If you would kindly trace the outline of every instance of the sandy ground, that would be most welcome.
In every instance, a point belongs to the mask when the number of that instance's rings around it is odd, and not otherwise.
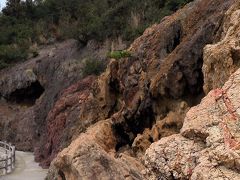
[[[35,161],[34,163],[34,158],[33,153],[21,152],[17,151],[16,154],[16,167],[14,171],[10,174],[5,176],[0,176],[0,180],[44,180],[45,176],[46,178],[47,171],[38,166],[38,165]]]

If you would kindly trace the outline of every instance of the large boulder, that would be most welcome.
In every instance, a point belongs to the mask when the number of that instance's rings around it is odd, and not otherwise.
[[[187,114],[180,134],[164,138],[153,144],[151,146],[146,152],[146,157],[145,162],[147,169],[148,176],[154,179],[207,179],[240,179],[240,133],[239,128],[240,118],[240,113],[239,109],[240,105],[239,98],[240,100],[240,69],[231,76],[228,82],[221,88],[213,90],[206,96],[198,106],[192,108]]]
[[[139,180],[143,178],[140,172],[144,169],[144,166],[135,159],[126,154],[116,154],[115,148],[117,141],[115,137],[114,132],[112,128],[112,124],[110,118],[109,120],[101,121],[97,123],[92,127],[88,129],[86,133],[82,134],[74,141],[73,141],[69,147],[65,149],[60,153],[58,155],[52,163],[54,169],[50,169],[47,179],[51,180],[60,179],[74,180],[81,179],[85,180],[90,179],[114,179],[118,180],[132,179]]]

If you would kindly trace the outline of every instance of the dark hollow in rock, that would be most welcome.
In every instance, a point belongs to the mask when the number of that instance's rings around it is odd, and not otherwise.
[[[233,49],[232,47],[231,51],[231,55],[233,60],[233,64],[239,66],[240,64],[240,49]]]
[[[174,51],[176,47],[180,44],[182,36],[182,28],[180,22],[178,22],[172,26],[174,27],[172,28],[174,32],[172,37],[168,39],[170,40],[169,41],[166,48],[167,52],[167,54],[169,54],[173,51]]]
[[[66,178],[64,174],[60,169],[58,173],[62,180],[66,180]]]
[[[30,105],[30,106],[35,104],[36,100],[44,93],[44,89],[39,82],[40,81],[36,81],[32,83],[28,86],[28,87],[16,90],[6,97],[6,98],[9,102],[18,103],[16,104]]]
[[[114,124],[113,127],[117,141],[116,149],[117,151],[124,146],[127,145],[131,146],[134,140],[137,136],[138,134],[142,134],[143,132],[146,128],[150,128],[150,130],[155,123],[155,118],[153,114],[152,104],[150,102],[146,101],[147,102],[141,102],[137,111],[129,117],[125,116],[125,121],[118,123]]]
[[[113,127],[113,129],[115,133],[117,140],[118,143],[117,144],[115,150],[116,148],[116,152],[117,151],[122,147],[126,145],[131,145],[131,142],[129,136],[125,131],[122,125],[120,124],[115,124]]]

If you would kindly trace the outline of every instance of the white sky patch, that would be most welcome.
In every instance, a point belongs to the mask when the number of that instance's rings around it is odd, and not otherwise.
[[[0,0],[0,10],[2,10],[3,6],[4,8],[6,4],[6,0]]]

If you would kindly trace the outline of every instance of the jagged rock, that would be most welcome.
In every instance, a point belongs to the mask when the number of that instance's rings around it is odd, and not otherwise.
[[[2,126],[5,127],[3,131],[7,133],[0,137],[2,140],[6,140],[16,145],[19,150],[32,150],[41,136],[46,132],[44,129],[46,123],[45,120],[48,112],[52,107],[55,102],[58,95],[61,91],[82,77],[81,73],[76,73],[76,71],[81,69],[81,64],[76,61],[71,59],[78,55],[78,48],[77,41],[73,40],[69,40],[64,42],[53,45],[41,50],[38,57],[29,60],[18,64],[17,65],[0,71],[0,96],[8,100],[1,103],[5,106],[8,106],[11,111],[9,113],[4,112],[6,116],[0,117]],[[55,56],[51,57],[47,56],[49,51],[54,51]],[[12,134],[18,134],[17,136],[13,136]],[[7,116],[8,119],[4,118]]]
[[[239,93],[240,89],[240,69],[235,73],[234,73],[221,89],[217,89],[213,90],[202,100],[201,104],[195,107],[191,108],[187,114],[180,134],[164,138],[154,144],[147,150],[145,162],[150,177],[154,179],[207,179],[223,179],[227,178],[232,179],[240,179],[240,138],[239,125],[240,121],[239,117],[240,113],[239,108],[239,101],[240,97]]]
[[[181,127],[185,114],[189,106],[196,104],[201,96],[203,83],[203,77],[201,69],[203,61],[203,47],[207,44],[219,40],[219,36],[216,33],[221,27],[222,20],[227,10],[234,1],[232,0],[225,1],[225,0],[200,0],[189,4],[184,8],[173,15],[166,18],[159,24],[147,29],[144,34],[133,43],[129,49],[132,56],[128,58],[124,58],[117,60],[111,60],[105,73],[99,77],[94,84],[91,90],[92,97],[86,99],[85,104],[93,106],[92,101],[97,112],[91,111],[88,113],[80,112],[78,122],[86,122],[85,117],[92,117],[91,112],[100,117],[94,120],[90,118],[88,121],[94,123],[100,120],[111,118],[112,122],[112,136],[116,139],[115,146],[116,153],[122,152],[139,158],[153,141],[158,139],[178,132]],[[135,164],[128,160],[124,162],[106,155],[105,149],[95,141],[85,137],[88,133],[80,135],[68,148],[62,151],[54,161],[51,166],[53,177],[57,177],[59,175],[68,179],[73,178],[81,178],[84,173],[87,178],[96,177],[93,168],[89,168],[90,165],[94,165],[102,155],[111,163],[111,167],[105,168],[101,165],[97,164],[102,173],[100,177],[113,178],[112,176],[119,178],[123,178],[126,172],[130,172],[125,170],[126,164]],[[176,177],[191,176],[191,170],[186,167],[178,170],[180,172],[174,172]],[[186,137],[182,142],[186,141],[187,145],[182,150],[184,159],[188,158],[189,154],[184,152],[190,144]],[[204,148],[202,143],[198,143],[192,148],[200,152]],[[137,176],[141,177],[141,173],[139,169],[134,169],[134,173],[129,175],[136,178],[133,174],[138,174]],[[119,172],[125,172],[119,175],[114,168],[119,166],[123,168]],[[80,151],[85,155],[82,159],[74,154]],[[195,155],[192,159],[191,166],[196,166]],[[74,133],[76,138],[81,132]],[[147,128],[151,129],[151,133],[147,132]],[[90,157],[87,162],[85,157]],[[99,132],[103,131],[100,126]],[[76,156],[76,163],[73,162]],[[58,120],[54,118],[50,121]],[[135,151],[131,154],[131,149]],[[52,149],[47,147],[45,150]]]
[[[47,131],[44,136],[42,136],[41,142],[35,150],[36,158],[42,166],[47,167],[59,151],[66,147],[83,132],[85,132],[88,127],[94,124],[98,121],[102,119],[107,119],[114,111],[115,106],[116,102],[116,95],[109,85],[112,80],[112,66],[109,66],[105,73],[97,79],[96,77],[88,77],[71,86],[65,90],[63,92],[55,104],[53,108],[49,113],[46,120],[47,122]]]
[[[75,134],[75,136],[86,129],[90,125],[94,122],[97,117],[93,117],[97,115],[96,109],[93,109],[96,113],[92,113],[92,118],[85,117],[85,121],[79,122],[77,121],[80,114],[83,114],[82,111],[87,111],[88,113],[92,110],[86,107],[93,107],[94,102],[91,106],[86,106],[85,102],[91,95],[90,89],[94,82],[97,77],[90,76],[64,90],[52,110],[48,113],[47,122],[47,133],[42,137],[41,144],[35,150],[35,156],[37,161],[40,161],[42,166],[46,167],[50,165],[50,163],[59,151],[70,144]]]
[[[240,45],[239,40],[240,26],[239,22],[240,16],[240,3],[236,2],[234,6],[229,9],[223,21],[223,26],[218,33],[221,34],[221,40],[215,44],[207,45],[204,49],[204,61],[203,65],[204,83],[204,90],[207,94],[211,90],[222,86],[227,80],[231,74],[237,70],[240,66]]]
[[[174,14],[163,19],[160,24],[148,28],[131,46],[128,50],[132,57],[116,60],[112,59],[106,71],[97,79],[92,78],[83,80],[75,84],[82,77],[80,72],[81,64],[76,60],[72,60],[77,49],[76,42],[70,43],[70,47],[54,48],[42,58],[20,64],[17,73],[19,77],[15,77],[14,67],[0,72],[6,75],[0,79],[0,84],[8,88],[0,88],[0,94],[6,98],[16,94],[15,90],[31,87],[33,83],[38,82],[45,90],[34,106],[32,116],[27,116],[26,125],[31,131],[22,141],[27,140],[30,149],[36,147],[37,158],[44,165],[48,165],[58,152],[68,145],[69,147],[60,152],[51,165],[49,179],[59,178],[64,179],[99,179],[103,178],[110,179],[142,179],[143,166],[139,161],[150,144],[162,138],[159,142],[153,144],[147,152],[146,164],[149,170],[147,173],[153,178],[180,178],[199,177],[199,172],[204,171],[209,163],[214,167],[214,174],[221,170],[232,173],[236,172],[232,164],[239,162],[232,159],[238,157],[234,155],[221,153],[224,146],[219,146],[216,152],[212,150],[217,143],[222,144],[221,133],[217,127],[210,128],[204,122],[211,123],[211,120],[202,119],[199,127],[186,122],[199,119],[194,118],[198,111],[188,115],[181,134],[165,137],[179,132],[188,108],[198,103],[203,94],[203,76],[202,72],[203,56],[203,48],[207,44],[219,41],[221,28],[225,13],[234,2],[234,0],[196,0]],[[217,159],[224,159],[218,167],[208,161],[209,152],[213,152],[214,162],[221,162]],[[212,110],[208,103],[198,109],[209,107],[206,111]],[[164,146],[171,146],[164,156]],[[18,141],[7,134],[6,137],[14,142]],[[66,49],[71,50],[69,54],[64,54]],[[13,124],[18,125],[14,116]],[[33,127],[29,123],[33,118]],[[238,57],[238,50],[233,55]],[[229,144],[234,144],[230,137]],[[10,73],[11,80],[7,77]],[[88,46],[94,46],[91,42]],[[205,116],[199,113],[199,117]],[[5,123],[3,127],[8,128]],[[34,139],[37,143],[32,143]]]
[[[117,142],[112,128],[112,124],[110,120],[106,120],[99,122],[92,127],[88,129],[86,133],[80,135],[76,140],[72,142],[70,146],[62,151],[52,163],[54,166],[54,171],[48,175],[47,179],[52,180],[59,178],[62,179],[74,180],[79,179],[132,179],[144,179],[140,173],[144,167],[135,159],[125,154],[121,154],[115,157],[115,147]]]
[[[163,138],[159,141],[155,143],[154,142],[146,152],[145,159],[145,164],[147,168],[146,173],[150,179],[189,179],[191,175],[193,170],[197,164],[197,159],[199,159],[201,150],[205,149],[204,148],[204,144],[198,143],[197,144],[194,140],[190,140],[178,134],[169,137]]]
[[[158,96],[159,94],[163,96],[169,95],[175,98],[178,98],[187,93],[198,94],[202,89],[202,74],[201,70],[203,61],[203,49],[205,45],[218,40],[218,37],[215,32],[221,27],[222,18],[224,17],[224,13],[233,2],[232,0],[224,1],[220,0],[216,1],[208,1],[202,0],[189,3],[184,9],[177,11],[174,15],[165,18],[160,24],[151,27],[145,31],[143,35],[132,44],[130,50],[135,55],[141,60],[141,64],[145,64],[145,68],[149,76],[151,84],[150,84],[152,96]]]
[[[87,57],[95,57],[95,56],[103,58],[103,51],[107,51],[111,47],[108,44],[101,48],[99,46],[93,47],[79,47],[78,41],[74,40],[69,40],[58,43],[44,47],[39,51],[39,56],[20,63],[6,69],[0,70],[0,98],[5,100],[1,101],[0,106],[7,107],[8,111],[5,111],[5,108],[0,108],[0,114],[4,114],[0,118],[0,131],[5,133],[0,138],[1,140],[5,140],[15,144],[18,150],[24,150],[33,151],[34,148],[44,145],[48,143],[45,137],[48,132],[47,127],[47,116],[49,112],[54,106],[56,102],[61,96],[61,92],[66,88],[74,84],[83,78],[82,71],[82,60]],[[68,117],[76,123],[78,117],[74,116],[72,111],[72,117]],[[70,138],[69,138],[67,143],[60,144],[59,146],[65,146],[71,142]],[[96,107],[89,105],[89,109],[93,109]],[[70,106],[74,104],[71,100],[69,100]],[[68,127],[76,125],[73,122]],[[14,136],[13,134],[18,134],[18,136]],[[70,107],[65,110],[69,111]],[[82,90],[78,88],[77,90]],[[58,136],[57,134],[53,136]]]
[[[86,104],[94,99],[96,107],[100,108],[101,113],[97,110],[97,115],[101,116],[97,121],[111,118],[111,129],[107,131],[114,131],[112,135],[115,140],[114,150],[116,154],[122,153],[127,154],[135,158],[141,159],[145,150],[152,142],[170,135],[178,133],[182,125],[185,114],[191,106],[196,105],[202,96],[203,90],[203,76],[202,72],[203,54],[203,49],[206,44],[220,40],[219,34],[215,34],[222,27],[222,23],[225,13],[234,2],[233,0],[199,0],[191,3],[173,15],[165,18],[159,25],[155,25],[145,31],[143,35],[136,40],[134,42],[128,50],[131,54],[131,57],[116,60],[112,59],[105,73],[100,76],[91,90],[93,96],[85,101]],[[59,175],[63,177],[72,178],[80,178],[84,173],[88,179],[92,176],[96,179],[95,173],[92,167],[99,158],[100,154],[106,157],[105,149],[95,141],[84,137],[89,137],[88,130],[87,133],[83,133],[66,149],[60,153],[51,165],[51,178]],[[183,158],[178,165],[182,165],[186,159],[190,158],[190,165],[183,164],[186,167],[179,167],[178,171],[170,170],[175,167],[174,162],[176,158],[174,152],[179,150],[175,148],[172,153],[169,148],[169,155],[174,155],[168,169],[151,167],[158,155],[154,158],[150,157],[148,168],[153,170],[152,177],[159,177],[158,174],[154,174],[155,170],[171,178],[173,172],[175,177],[182,178],[192,176],[192,171],[198,163],[194,161],[199,158],[206,145],[200,139],[196,142],[180,135],[173,135],[178,142],[173,147],[178,147],[183,143],[184,145],[180,152]],[[99,178],[111,179],[114,173],[116,178],[123,178],[125,174],[123,172],[121,177],[115,170],[116,162],[119,163],[118,158],[114,158],[107,156],[108,161],[112,162],[112,167],[106,168],[97,165],[101,171]],[[120,171],[125,172],[126,163],[130,167],[134,167],[132,161],[128,160],[120,163]],[[74,154],[81,151],[84,156],[83,160]],[[135,174],[141,175],[140,169],[134,169]],[[195,151],[195,155],[188,152],[189,148]],[[84,121],[83,116],[80,115],[78,121]],[[98,127],[98,132],[103,133],[102,127]],[[166,143],[175,143],[172,138]],[[91,147],[92,154],[85,149]],[[86,162],[85,155],[91,159]],[[89,129],[95,129],[93,124]],[[76,162],[73,162],[74,157],[76,157]],[[154,148],[153,144],[150,149]],[[159,152],[159,156],[163,155]]]
[[[120,111],[120,116],[115,118],[114,125],[122,127],[122,133],[128,136],[127,141],[133,142],[136,136],[144,131],[145,128],[151,128],[155,122],[163,120],[170,112],[177,113],[180,104],[183,100],[187,101],[188,106],[194,105],[199,99],[201,95],[203,82],[201,70],[202,62],[203,47],[207,44],[219,39],[215,33],[221,26],[221,20],[224,16],[224,13],[234,1],[206,1],[202,0],[191,3],[184,8],[173,15],[164,19],[159,25],[155,25],[147,29],[142,36],[135,40],[129,49],[133,57],[113,61],[110,63],[112,79],[109,85],[113,92],[117,93],[118,98],[115,111]],[[180,128],[185,115],[183,112],[181,116],[176,115],[175,122],[172,122],[173,125],[171,134],[177,133]],[[159,137],[170,135],[162,131],[163,124],[159,131]]]

